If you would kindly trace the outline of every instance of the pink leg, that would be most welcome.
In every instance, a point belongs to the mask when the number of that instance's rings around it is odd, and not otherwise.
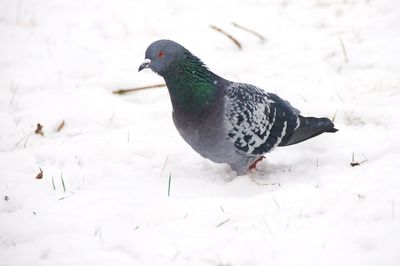
[[[266,157],[262,156],[259,158],[253,163],[249,166],[249,171],[255,170],[256,168],[257,163],[261,161]]]

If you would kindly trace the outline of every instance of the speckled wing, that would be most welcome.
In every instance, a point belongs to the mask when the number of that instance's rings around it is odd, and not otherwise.
[[[225,117],[224,124],[227,138],[235,147],[237,151],[252,156],[259,156],[272,150],[280,144],[287,141],[299,125],[298,110],[294,108],[286,101],[271,93],[268,93],[252,85],[240,83],[232,83],[230,87],[226,89],[224,98],[225,110]]]

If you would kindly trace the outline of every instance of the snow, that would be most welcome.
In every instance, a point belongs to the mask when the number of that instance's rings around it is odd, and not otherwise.
[[[399,119],[400,87],[400,2],[395,0],[235,1],[119,1],[1,0],[0,5],[0,126],[0,265],[362,265],[400,265],[400,183],[398,162],[400,157]],[[334,117],[339,133],[323,135],[298,145],[275,149],[260,165],[256,173],[237,177],[227,166],[213,163],[197,155],[180,137],[172,123],[170,99],[165,88],[142,91],[123,96],[110,93],[115,89],[161,83],[162,79],[150,71],[136,72],[151,41],[163,38],[172,39],[184,45],[203,60],[214,72],[232,80],[250,83],[281,96],[307,115]],[[241,51],[225,36],[209,28],[209,24],[217,25],[235,36],[244,45]],[[265,42],[233,26],[232,21],[257,31],[266,37]],[[37,123],[43,124],[43,136],[34,133]],[[355,161],[364,163],[350,167],[353,152]],[[43,179],[35,179],[40,167],[43,171]],[[57,133],[57,128],[64,119],[66,125]],[[171,174],[170,197],[167,184]]]

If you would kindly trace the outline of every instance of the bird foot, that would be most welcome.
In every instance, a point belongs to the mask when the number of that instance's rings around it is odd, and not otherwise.
[[[259,158],[253,163],[249,166],[249,171],[251,171],[256,170],[256,166],[258,162],[262,161],[265,157],[266,156],[262,156]]]

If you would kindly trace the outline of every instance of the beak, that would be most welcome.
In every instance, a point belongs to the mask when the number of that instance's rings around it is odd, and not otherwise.
[[[149,64],[151,63],[151,60],[146,58],[143,62],[139,67],[138,71],[140,72],[142,70],[146,68],[149,68]]]

